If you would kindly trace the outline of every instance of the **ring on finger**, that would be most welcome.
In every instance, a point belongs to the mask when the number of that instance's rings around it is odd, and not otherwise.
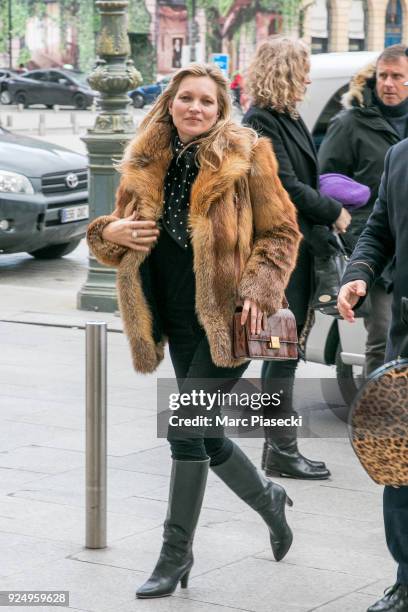
[[[136,240],[138,235],[138,232],[136,230],[132,230],[131,236],[133,240]]]

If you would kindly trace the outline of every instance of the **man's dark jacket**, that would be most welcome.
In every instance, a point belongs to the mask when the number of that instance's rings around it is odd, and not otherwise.
[[[378,198],[364,230],[359,239],[343,278],[342,284],[358,279],[366,281],[369,289],[381,273],[388,259],[394,256],[393,278],[394,288],[393,292],[392,319],[386,353],[386,361],[397,358],[401,351],[404,342],[408,334],[408,326],[401,320],[401,301],[403,297],[408,298],[408,142],[407,138],[390,149],[386,156],[384,173],[381,182]]]
[[[379,185],[384,166],[384,160],[387,152],[391,146],[398,143],[401,139],[398,133],[382,115],[377,104],[374,93],[375,87],[375,65],[373,64],[360,71],[352,80],[348,92],[343,98],[344,109],[332,121],[319,151],[319,160],[322,173],[339,173],[344,174],[369,187],[371,191],[371,197],[367,205],[352,213],[352,222],[349,229],[356,238],[363,230],[377,198]]]

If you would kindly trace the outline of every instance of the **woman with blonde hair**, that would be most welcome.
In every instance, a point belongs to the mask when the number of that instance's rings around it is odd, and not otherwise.
[[[295,210],[278,178],[276,161],[269,143],[252,130],[232,123],[227,80],[215,65],[193,64],[176,72],[169,85],[145,118],[136,136],[130,143],[120,166],[121,178],[113,214],[95,219],[88,228],[89,246],[100,262],[117,267],[119,304],[136,371],[148,373],[155,370],[163,358],[164,344],[167,339],[180,393],[190,391],[193,379],[218,379],[227,392],[249,364],[232,356],[232,321],[237,302],[242,302],[242,325],[249,316],[253,333],[260,331],[263,313],[272,314],[281,306],[285,287],[295,263],[299,239]],[[169,426],[168,435],[173,460],[168,507],[160,556],[152,575],[137,591],[137,598],[147,598],[171,595],[179,583],[185,588],[193,564],[192,543],[202,503],[209,467],[242,499],[259,513],[268,526],[272,551],[276,560],[281,560],[290,548],[293,536],[285,517],[285,505],[291,502],[281,486],[265,479],[241,450],[219,430],[214,438],[202,427],[185,437]],[[245,186],[237,203],[237,184]]]
[[[303,100],[307,87],[310,83],[310,51],[303,41],[286,37],[273,37],[260,45],[249,67],[246,82],[246,88],[252,104],[243,118],[243,123],[253,128],[261,135],[269,138],[278,161],[278,173],[283,185],[297,209],[300,228],[304,238],[301,243],[296,267],[291,276],[286,292],[289,305],[296,317],[299,334],[304,342],[307,334],[309,305],[313,289],[313,254],[324,257],[332,252],[328,228],[333,227],[341,232],[345,231],[352,218],[338,201],[324,195],[319,190],[319,171],[316,151],[312,137],[298,111],[298,104]],[[265,440],[262,458],[262,467],[267,475],[277,475],[305,479],[326,479],[331,475],[324,462],[307,459],[298,451],[296,427],[288,428],[265,428]],[[264,362],[262,371],[263,387],[266,392],[274,379],[280,381],[285,391],[279,411],[274,417],[284,417],[297,416],[292,404],[294,379],[297,361]]]

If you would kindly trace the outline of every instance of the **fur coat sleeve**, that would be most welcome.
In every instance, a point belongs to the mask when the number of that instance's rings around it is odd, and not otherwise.
[[[99,262],[107,266],[114,267],[119,266],[123,256],[127,252],[128,248],[114,243],[108,240],[104,240],[102,236],[103,230],[109,223],[117,220],[125,216],[125,208],[132,198],[132,194],[127,191],[123,184],[122,178],[115,196],[115,210],[109,215],[100,216],[92,221],[89,225],[87,231],[87,239],[88,245],[92,253]]]
[[[282,298],[291,273],[295,267],[298,249],[301,238],[297,223],[295,207],[282,185],[278,175],[277,161],[270,144],[265,138],[261,138],[256,144],[248,177],[248,183],[253,212],[253,224],[254,240],[251,254],[243,272],[239,287],[239,295],[242,300],[247,298],[253,300],[266,314],[272,314],[282,307]]]

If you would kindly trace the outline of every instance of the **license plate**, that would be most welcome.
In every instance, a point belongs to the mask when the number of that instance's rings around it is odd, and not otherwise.
[[[89,205],[82,205],[80,206],[76,206],[68,208],[61,209],[60,215],[61,223],[66,223],[89,218]]]

